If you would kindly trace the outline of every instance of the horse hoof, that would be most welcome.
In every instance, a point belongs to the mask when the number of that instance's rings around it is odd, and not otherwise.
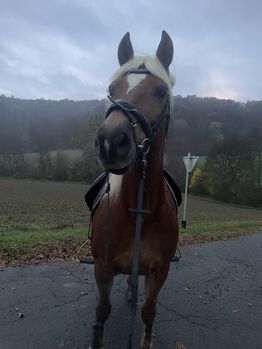
[[[104,343],[103,342],[102,346],[98,347],[94,346],[95,347],[88,347],[88,349],[104,349],[105,347]]]
[[[144,349],[151,349],[153,348],[153,344],[151,339],[150,341],[148,340],[143,338],[142,342],[141,343],[141,347],[139,348]]]
[[[143,344],[141,347],[141,349],[153,349],[153,347],[152,343],[148,344]]]

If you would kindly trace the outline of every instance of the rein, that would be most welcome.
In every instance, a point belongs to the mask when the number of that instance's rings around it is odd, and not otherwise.
[[[109,107],[106,113],[106,119],[114,109],[122,111],[127,118],[132,128],[134,141],[136,142],[137,149],[141,155],[140,170],[140,177],[136,208],[129,208],[128,211],[136,214],[136,221],[135,236],[133,244],[133,252],[131,280],[131,312],[132,318],[128,344],[127,349],[133,349],[133,341],[135,318],[137,310],[138,289],[139,277],[139,265],[140,245],[142,226],[143,214],[149,214],[150,210],[144,210],[143,207],[144,182],[146,177],[147,163],[147,154],[149,153],[151,145],[154,140],[165,123],[166,132],[170,117],[170,99],[168,94],[167,96],[164,107],[157,121],[151,126],[144,114],[135,105],[128,101],[120,99],[115,100],[109,96],[108,97],[112,103]],[[136,134],[136,125],[140,126],[145,135],[144,140],[139,144]]]
[[[135,209],[129,208],[128,211],[131,212],[136,213],[136,221],[135,236],[133,244],[133,252],[132,267],[131,280],[130,278],[131,284],[131,313],[132,315],[130,332],[129,336],[129,340],[127,348],[132,349],[133,347],[133,339],[135,319],[136,314],[137,310],[138,292],[139,274],[139,265],[140,245],[142,225],[143,214],[148,214],[151,212],[148,210],[144,210],[143,207],[144,182],[145,181],[147,165],[147,159],[146,159],[148,151],[145,147],[142,150],[141,173],[140,177],[138,193],[137,202],[137,208]]]

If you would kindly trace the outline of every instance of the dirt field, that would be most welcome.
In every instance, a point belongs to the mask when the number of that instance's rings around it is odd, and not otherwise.
[[[88,186],[82,184],[51,182],[24,180],[18,180],[0,179],[0,232],[36,231],[47,230],[59,230],[70,227],[73,227],[78,224],[87,224],[89,213],[84,201],[84,196]]]
[[[75,183],[65,183],[22,180],[0,179],[0,263],[12,263],[33,261],[37,262],[42,260],[75,258],[80,245],[86,240],[89,218],[89,213],[84,201],[84,195],[87,190],[87,185]],[[237,207],[195,197],[190,197],[188,208],[188,226],[187,231],[181,231],[181,243],[225,238],[244,233],[262,230],[262,211],[253,209]],[[180,222],[182,217],[182,208],[180,208]],[[88,245],[84,253],[89,252]]]

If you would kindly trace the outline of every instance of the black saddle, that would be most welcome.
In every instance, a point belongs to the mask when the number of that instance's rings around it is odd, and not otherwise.
[[[96,178],[85,195],[85,201],[91,212],[91,215],[93,215],[101,200],[103,196],[106,192],[108,187],[108,177],[109,173],[108,172],[104,172]],[[182,198],[181,191],[179,187],[175,181],[172,175],[166,170],[164,170],[164,177],[165,179],[173,199],[177,207],[179,207],[182,202]]]

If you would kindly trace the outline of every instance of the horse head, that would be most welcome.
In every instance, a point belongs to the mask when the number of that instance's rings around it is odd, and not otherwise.
[[[109,95],[108,97],[112,103],[109,107],[106,113],[106,119],[98,129],[96,135],[95,144],[102,166],[107,170],[116,174],[121,174],[126,172],[135,162],[139,149],[146,147],[149,152],[151,144],[161,130],[167,127],[170,115],[170,93],[175,81],[174,77],[169,72],[169,67],[173,58],[173,44],[169,35],[163,30],[160,43],[154,57],[150,56],[141,56],[135,57],[129,33],[126,33],[120,42],[118,49],[118,58],[120,67],[113,76],[108,91]]]

